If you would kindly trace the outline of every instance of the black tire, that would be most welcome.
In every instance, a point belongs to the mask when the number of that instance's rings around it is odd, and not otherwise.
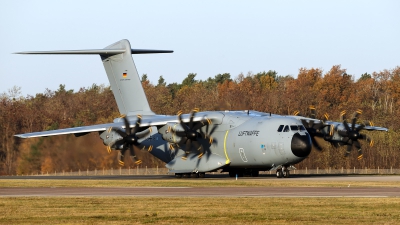
[[[175,173],[175,178],[182,178],[182,174],[178,173]]]
[[[199,173],[199,178],[205,178],[205,173],[203,172],[201,173]]]
[[[190,178],[190,174],[188,173],[184,173],[183,175],[182,173],[182,178]]]
[[[199,178],[199,173],[194,173],[190,174],[190,177],[193,178]]]
[[[236,176],[236,172],[234,171],[229,171],[229,176],[231,177],[235,177]]]
[[[284,172],[283,170],[283,177],[285,178],[289,178],[290,176],[290,171],[289,170],[285,170]]]
[[[282,169],[278,169],[276,172],[277,179],[278,178],[282,178],[283,176],[283,174]]]

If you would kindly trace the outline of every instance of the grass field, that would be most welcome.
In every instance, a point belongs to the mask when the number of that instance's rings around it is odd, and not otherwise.
[[[20,179],[5,179],[0,181],[0,187],[151,187],[229,187],[347,187],[349,184],[353,187],[400,187],[400,181],[394,181],[378,182],[374,181],[328,181],[318,180],[314,181],[283,179],[242,179],[238,180],[230,179],[185,179],[145,180],[83,180],[62,180]]]
[[[0,198],[0,208],[1,212],[0,219],[0,224],[264,224],[268,223],[273,224],[400,224],[400,198],[261,198],[253,198],[241,197],[237,198],[191,197],[186,198],[132,197],[47,197],[43,198],[35,197],[20,197],[16,198]]]
[[[0,197],[0,224],[268,224],[400,224],[400,198],[387,198],[307,197],[301,198],[275,197],[130,197]],[[148,186],[155,187],[245,187],[253,186],[262,187],[339,187],[350,184],[354,187],[400,187],[400,182],[388,182],[352,181],[351,183],[342,181],[312,181],[281,179],[245,179],[237,180],[205,179],[195,179],[137,180],[24,180],[5,179],[0,181],[0,187],[144,187]]]

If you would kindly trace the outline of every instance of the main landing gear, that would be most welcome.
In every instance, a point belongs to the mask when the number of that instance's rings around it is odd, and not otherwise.
[[[288,178],[290,177],[290,170],[287,168],[286,167],[282,167],[282,168],[277,169],[276,174],[277,178],[283,178],[281,177]]]
[[[205,178],[205,174],[204,172],[200,172],[198,173],[175,173],[175,177],[178,178]]]

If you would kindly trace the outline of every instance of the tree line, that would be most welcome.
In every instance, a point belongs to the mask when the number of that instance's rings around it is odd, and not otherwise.
[[[158,114],[175,115],[179,110],[188,113],[195,108],[205,111],[218,110],[253,110],[278,114],[289,115],[298,110],[305,116],[309,115],[309,105],[317,106],[317,117],[322,119],[324,113],[329,113],[329,120],[340,121],[339,113],[346,109],[349,118],[358,108],[363,111],[359,122],[373,121],[375,125],[389,128],[389,132],[364,132],[374,140],[375,144],[372,148],[367,143],[361,142],[365,159],[358,161],[355,150],[349,158],[343,159],[345,148],[334,148],[322,140],[317,140],[324,148],[323,152],[313,151],[308,158],[295,167],[300,168],[354,168],[383,168],[400,168],[400,136],[398,132],[400,128],[400,67],[369,73],[363,73],[358,80],[339,65],[334,65],[327,73],[318,68],[300,68],[297,77],[283,76],[272,70],[265,72],[240,74],[233,78],[229,73],[218,74],[205,80],[196,80],[196,73],[191,73],[180,83],[167,83],[161,75],[156,83],[150,82],[146,74],[142,75],[141,81],[152,110]],[[90,125],[110,122],[119,115],[115,100],[109,86],[92,84],[92,86],[75,91],[66,89],[65,85],[60,85],[58,91],[47,90],[34,96],[21,96],[19,87],[15,87],[0,95],[0,174],[26,174],[46,172],[110,168],[118,168],[116,150],[109,155],[98,134],[94,133],[81,137],[66,135],[41,138],[22,139],[14,137],[15,134],[72,127]],[[165,165],[147,152],[138,152],[138,156],[144,161],[143,166],[153,167]],[[134,166],[132,162],[126,163],[125,167]]]

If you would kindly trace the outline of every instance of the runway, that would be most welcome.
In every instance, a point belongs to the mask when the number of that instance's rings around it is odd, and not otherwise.
[[[0,176],[0,180],[14,179],[53,180],[120,180],[173,180],[178,179],[171,175],[113,175],[91,176],[48,176],[45,175],[41,176]],[[365,181],[380,182],[389,181],[400,182],[400,175],[347,175],[341,174],[325,175],[318,175],[314,174],[310,175],[303,175],[293,175],[289,178],[282,178],[282,180],[286,180],[295,181],[295,180],[302,181]],[[195,179],[210,180],[231,180],[236,178],[229,177],[227,174],[206,174],[206,178],[185,178],[190,180]],[[258,177],[241,177],[237,178],[240,180],[244,179],[245,180],[273,180],[277,179],[275,175],[267,175],[263,174]]]
[[[367,188],[351,187],[335,188],[329,187],[156,187],[113,188],[68,188],[64,187],[56,188],[49,188],[0,188],[0,197],[29,197],[38,196],[42,197],[59,196],[71,196],[75,197],[96,196],[125,196],[166,197],[239,197],[400,197],[400,188],[392,187]]]
[[[110,197],[114,196],[151,197],[400,197],[400,185],[396,187],[353,187],[351,185],[343,187],[38,187],[32,188],[4,187],[0,188],[0,197],[30,197],[34,196],[43,197],[67,197],[106,196]],[[299,176],[299,175],[283,180],[300,181],[331,181],[363,181],[380,182],[391,181],[400,182],[400,176],[353,176],[331,176]],[[1,180],[10,179],[87,179],[110,180],[126,179],[131,180],[140,179],[144,180],[173,179],[177,179],[170,175],[158,175],[156,176],[87,176],[69,177],[59,176],[55,177],[43,176],[21,177],[0,177]],[[228,180],[235,179],[224,175],[210,175],[203,181],[212,180]],[[263,176],[254,178],[250,177],[240,178],[245,180],[260,179],[268,180],[277,178],[273,176]]]

